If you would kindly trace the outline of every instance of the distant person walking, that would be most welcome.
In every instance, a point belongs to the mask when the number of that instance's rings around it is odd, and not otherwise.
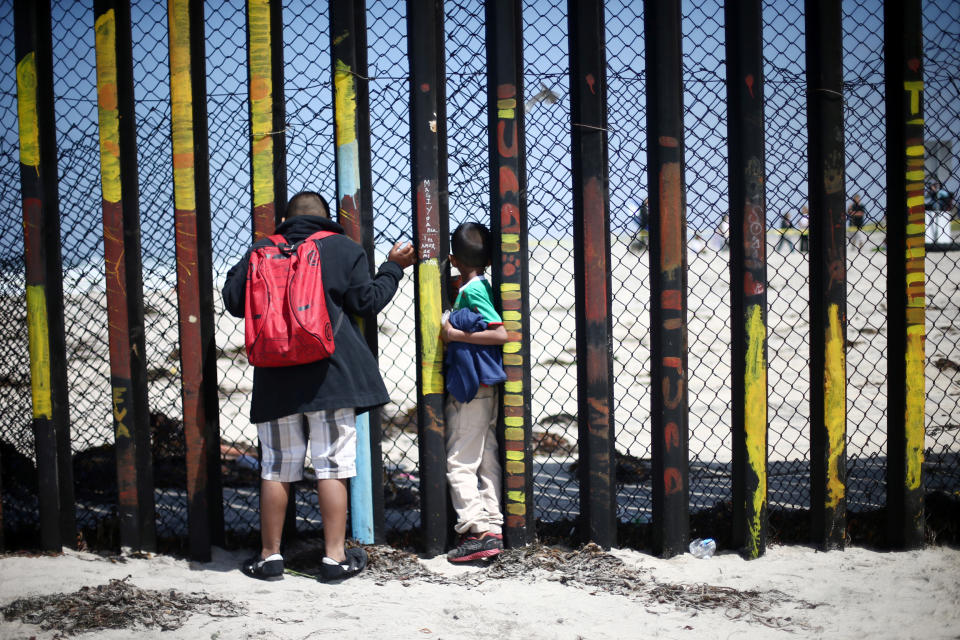
[[[789,252],[793,252],[795,249],[793,240],[790,236],[794,227],[791,211],[785,211],[782,216],[780,225],[781,235],[775,247],[775,251],[780,251],[781,247],[785,245],[789,247]]]
[[[647,248],[647,235],[649,224],[649,217],[648,198],[644,198],[642,202],[636,209],[634,216],[634,221],[637,226],[637,232],[634,240],[631,244],[632,249],[641,250]]]
[[[800,234],[799,250],[802,252],[809,252],[809,221],[808,208],[804,205],[801,209],[796,226]]]
[[[865,216],[865,207],[860,203],[861,195],[857,194],[853,196],[852,201],[848,208],[847,213],[848,217],[853,228],[852,240],[854,245],[859,247],[863,245],[865,239],[865,235],[863,231]]]

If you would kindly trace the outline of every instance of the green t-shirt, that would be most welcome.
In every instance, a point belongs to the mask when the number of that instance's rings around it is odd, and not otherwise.
[[[502,325],[503,321],[493,304],[492,287],[484,275],[478,275],[461,287],[454,304],[454,310],[470,309],[480,314],[484,321],[491,325]]]

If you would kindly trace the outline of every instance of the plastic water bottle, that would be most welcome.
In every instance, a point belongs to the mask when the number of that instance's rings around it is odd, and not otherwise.
[[[689,546],[689,552],[695,557],[701,559],[712,557],[716,550],[716,543],[714,539],[710,538],[699,538],[692,540]]]

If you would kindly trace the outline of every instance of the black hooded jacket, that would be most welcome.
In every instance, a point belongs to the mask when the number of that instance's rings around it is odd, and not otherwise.
[[[360,245],[344,235],[335,235],[320,240],[322,277],[331,321],[336,325],[341,312],[348,313],[335,335],[335,351],[331,357],[317,362],[287,367],[255,367],[250,419],[255,424],[302,412],[353,407],[359,413],[388,402],[389,398],[376,362],[353,317],[379,313],[392,298],[403,275],[403,270],[398,264],[388,261],[381,265],[375,277],[371,279],[366,254]],[[268,241],[262,240],[253,245],[243,258],[228,272],[222,293],[226,311],[237,317],[244,317],[245,293],[249,256],[254,248],[265,245]],[[275,231],[291,243],[302,240],[317,231],[326,230],[343,234],[343,227],[326,218],[304,215],[285,220]]]

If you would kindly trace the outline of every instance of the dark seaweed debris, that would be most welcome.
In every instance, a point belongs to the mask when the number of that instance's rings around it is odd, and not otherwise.
[[[66,635],[109,629],[127,629],[139,626],[164,630],[179,629],[193,613],[202,613],[212,617],[237,617],[247,613],[244,605],[231,601],[214,599],[202,594],[182,593],[175,590],[159,591],[141,589],[129,583],[130,575],[122,580],[112,579],[109,584],[92,587],[86,586],[71,594],[56,594],[18,599],[0,609],[6,621],[19,619],[24,623],[38,625],[44,630],[54,629]]]

